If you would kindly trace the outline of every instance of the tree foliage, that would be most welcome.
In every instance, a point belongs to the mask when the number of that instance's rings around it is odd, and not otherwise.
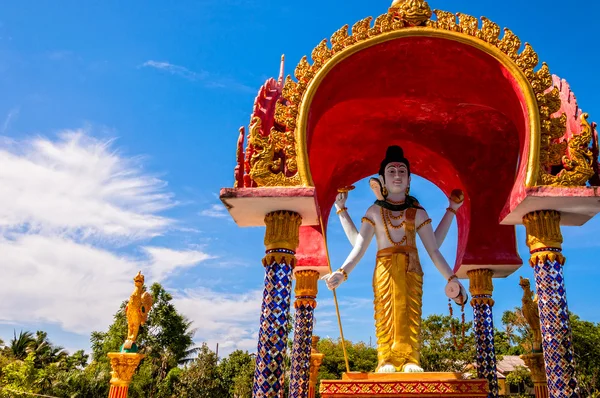
[[[171,295],[159,284],[153,284],[150,289],[155,299],[147,324],[141,328],[138,341],[141,352],[146,354],[130,386],[129,397],[168,398],[176,397],[191,398],[247,398],[252,396],[255,356],[246,351],[236,350],[225,358],[219,358],[205,343],[196,348],[193,341],[194,331],[191,324],[174,306]],[[44,331],[31,332],[27,331],[14,332],[12,338],[0,342],[0,398],[27,397],[36,394],[65,398],[91,398],[107,396],[111,369],[106,353],[119,350],[126,337],[127,326],[123,302],[106,331],[96,331],[91,334],[92,351],[91,358],[81,350],[70,354],[52,343]],[[421,365],[427,371],[467,372],[475,358],[475,343],[471,325],[465,325],[464,341],[461,335],[462,327],[456,319],[442,315],[431,315],[423,320],[421,335],[422,344]],[[600,397],[600,324],[582,320],[574,314],[571,318],[577,373],[583,396]],[[498,356],[524,354],[530,349],[530,331],[520,312],[516,310],[504,312],[501,324],[495,332],[495,347]],[[319,341],[318,350],[325,355],[318,379],[340,379],[346,370],[341,341],[327,338]],[[377,349],[365,343],[345,341],[351,371],[373,372],[377,365]],[[521,367],[507,377],[507,384],[531,384],[529,370]],[[289,378],[289,358],[286,358],[286,374]]]

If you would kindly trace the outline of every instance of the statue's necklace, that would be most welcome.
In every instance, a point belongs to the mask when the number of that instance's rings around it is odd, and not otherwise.
[[[385,232],[389,242],[393,245],[395,246],[399,246],[405,244],[407,240],[407,236],[405,234],[404,237],[399,242],[395,242],[392,238],[388,227],[388,223],[393,227],[391,228],[397,229],[401,228],[405,225],[405,221],[403,222],[398,226],[394,226],[391,222],[391,220],[388,220],[385,209],[382,207],[380,210]]]

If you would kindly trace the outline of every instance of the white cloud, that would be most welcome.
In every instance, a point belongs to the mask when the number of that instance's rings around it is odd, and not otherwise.
[[[167,234],[175,221],[160,215],[162,211],[175,205],[172,195],[166,191],[166,183],[143,172],[138,159],[124,157],[111,149],[112,142],[96,140],[80,130],[62,132],[55,141],[43,138],[21,141],[0,140],[0,277],[0,324],[57,325],[64,331],[87,336],[92,330],[105,330],[122,301],[128,298],[133,288],[132,279],[139,269],[145,274],[147,285],[168,278],[179,269],[193,267],[214,257],[202,250],[159,247],[148,242],[153,236]],[[222,353],[238,349],[255,351],[262,291],[252,291],[245,294],[230,294],[217,291],[215,287],[182,291],[171,288],[177,308],[190,318],[198,329],[196,340],[208,342],[214,348],[218,342]],[[216,214],[226,214],[225,207],[215,205],[210,210]],[[73,347],[58,336],[50,336],[56,343]]]
[[[0,239],[0,267],[2,274],[0,281],[0,322],[39,322],[58,323],[63,329],[79,333],[86,333],[96,329],[104,330],[111,321],[112,316],[122,301],[127,298],[133,288],[132,279],[140,266],[134,261],[111,253],[107,251],[59,237],[48,237],[37,235],[23,235],[14,240]]]
[[[167,248],[157,247],[145,247],[143,248],[150,257],[150,271],[154,280],[161,280],[179,268],[186,268],[194,266],[206,260],[215,258],[215,257],[203,252],[195,250],[175,250]]]
[[[39,138],[24,142],[5,142],[0,145],[0,227],[4,232],[12,230],[27,230],[45,233],[65,233],[82,237],[97,237],[123,239],[135,239],[156,236],[172,224],[172,220],[156,214],[174,205],[170,194],[164,192],[165,182],[140,172],[136,159],[121,157],[110,149],[111,142],[97,140],[86,135],[83,130],[61,132],[57,142]]]
[[[18,117],[20,110],[19,106],[15,108],[11,109],[7,115],[2,126],[1,134],[5,134],[8,129],[9,129],[10,125],[13,120],[14,119]]]
[[[177,75],[186,79],[194,81],[203,79],[208,77],[208,73],[203,71],[199,72],[195,72],[188,69],[182,66],[172,64],[168,62],[160,61],[149,60],[142,64],[143,67],[149,67],[157,69],[166,71],[174,75]]]
[[[193,322],[193,327],[198,328],[196,335],[196,341],[205,342],[214,350],[218,342],[221,356],[237,349],[247,350],[251,352],[256,351],[257,336],[262,298],[262,291],[256,290],[241,294],[224,293],[204,288],[187,290],[175,295],[174,300],[176,307]]]
[[[200,213],[201,217],[202,216],[217,218],[224,218],[229,217],[229,215],[225,207],[221,204],[215,204],[210,207],[210,208],[202,210]]]
[[[169,73],[186,79],[190,81],[201,81],[207,88],[228,89],[250,93],[256,92],[256,88],[250,87],[231,78],[216,75],[203,70],[198,72],[194,71],[182,66],[163,61],[148,60],[141,65],[141,67],[148,67],[168,72]]]

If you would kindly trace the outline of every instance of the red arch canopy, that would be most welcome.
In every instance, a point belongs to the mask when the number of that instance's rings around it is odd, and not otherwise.
[[[517,254],[515,226],[499,225],[499,217],[517,179],[524,173],[525,162],[519,163],[520,156],[526,158],[528,147],[528,119],[522,94],[516,81],[501,63],[491,56],[469,45],[441,38],[410,37],[391,40],[362,50],[342,61],[329,72],[318,88],[310,107],[306,136],[308,156],[319,207],[325,224],[338,188],[375,174],[388,146],[394,144],[402,146],[411,164],[411,171],[433,182],[448,195],[452,189],[461,188],[468,199],[458,215],[459,243],[456,270],[462,265],[491,266],[500,275],[510,273],[523,262]],[[318,262],[320,256],[313,253],[308,262]],[[316,250],[302,244],[299,250]]]

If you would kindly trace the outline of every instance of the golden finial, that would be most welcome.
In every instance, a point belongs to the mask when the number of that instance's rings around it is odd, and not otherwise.
[[[423,0],[393,0],[390,10],[397,11],[398,17],[407,23],[412,26],[420,26],[425,24],[432,16],[432,11],[427,2]]]

